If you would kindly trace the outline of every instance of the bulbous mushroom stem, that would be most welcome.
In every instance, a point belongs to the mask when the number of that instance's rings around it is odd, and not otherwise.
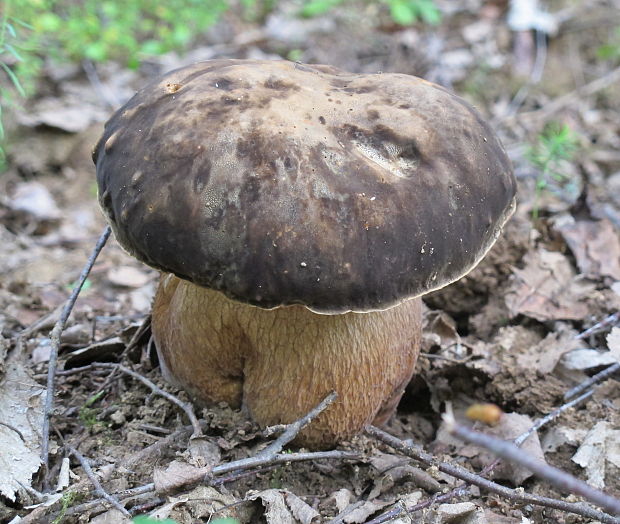
[[[414,298],[386,311],[332,315],[317,314],[302,306],[291,306],[267,310],[233,301],[216,291],[200,287],[171,275],[163,275],[154,301],[152,327],[164,376],[199,400],[211,404],[224,401],[233,407],[242,407],[262,426],[293,422],[305,414],[333,390],[339,395],[335,402],[298,436],[297,443],[312,448],[328,447],[357,433],[368,423],[382,424],[392,415],[413,372],[418,355],[421,330],[421,301]]]

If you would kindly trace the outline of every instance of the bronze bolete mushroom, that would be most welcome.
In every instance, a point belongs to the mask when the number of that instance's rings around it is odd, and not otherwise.
[[[222,401],[244,409],[262,425],[288,423],[303,415],[334,389],[340,397],[299,436],[298,443],[324,448],[353,435],[370,422],[381,424],[392,414],[415,368],[421,331],[420,296],[455,281],[471,270],[491,247],[515,206],[515,183],[507,156],[496,135],[469,104],[437,85],[403,74],[350,74],[329,66],[300,64],[283,61],[218,60],[199,63],[170,72],[142,89],[110,119],[94,152],[100,202],[120,244],[141,261],[164,272],[154,301],[152,326],[164,376],[208,404]]]

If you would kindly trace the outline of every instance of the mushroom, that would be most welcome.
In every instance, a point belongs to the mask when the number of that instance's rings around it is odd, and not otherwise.
[[[448,285],[469,272],[489,250],[515,207],[515,183],[507,156],[496,135],[469,104],[439,86],[404,74],[352,74],[324,65],[305,65],[285,61],[213,60],[175,70],[150,83],[113,115],[94,151],[100,203],[120,244],[134,257],[163,272],[153,305],[152,328],[164,377],[208,404],[223,402],[242,408],[261,425],[287,424],[302,416],[334,389],[339,398],[297,437],[298,444],[316,448],[328,447],[359,432],[368,423],[382,424],[391,416],[415,368],[421,331],[421,295]]]

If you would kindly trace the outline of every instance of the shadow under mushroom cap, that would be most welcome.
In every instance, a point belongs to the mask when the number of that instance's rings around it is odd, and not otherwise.
[[[244,302],[265,308],[300,303],[319,313],[380,310],[453,282],[473,268],[490,248],[514,207],[515,183],[508,158],[494,132],[468,103],[438,86],[412,76],[397,74],[353,75],[328,66],[311,66],[282,61],[217,60],[199,63],[169,73],[145,87],[111,117],[94,152],[100,202],[122,247],[145,263]]]

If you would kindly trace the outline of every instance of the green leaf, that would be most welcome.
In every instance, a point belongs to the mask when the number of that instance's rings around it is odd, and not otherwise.
[[[146,515],[139,515],[141,516],[134,517],[132,521],[135,524],[177,524],[176,520],[169,519],[165,519],[161,520],[152,518]],[[212,524],[215,521],[211,521]]]
[[[398,24],[405,26],[415,23],[416,19],[416,14],[413,8],[408,2],[400,0],[395,1],[390,1],[390,13],[392,20]]]
[[[22,97],[26,96],[25,90],[23,88],[18,78],[8,65],[7,66],[4,62],[0,62],[0,66],[6,73],[9,77],[15,88]]]
[[[421,19],[426,23],[430,25],[438,25],[441,21],[441,12],[436,6],[433,1],[418,1],[418,11]]]
[[[92,42],[88,44],[84,47],[84,57],[97,62],[101,62],[108,58],[107,47],[104,42],[98,41],[96,42]]]
[[[12,24],[8,22],[6,22],[5,26],[11,37],[16,38],[16,36],[17,36],[14,28]]]
[[[164,54],[165,50],[161,42],[156,40],[147,40],[141,44],[140,48],[140,52],[146,55],[157,55]]]
[[[305,3],[300,13],[304,17],[312,17],[321,15],[325,13],[342,2],[342,0],[312,0],[306,3]]]
[[[36,30],[50,33],[59,31],[62,26],[62,19],[57,15],[48,11],[47,13],[41,13],[37,18],[35,25]]]

